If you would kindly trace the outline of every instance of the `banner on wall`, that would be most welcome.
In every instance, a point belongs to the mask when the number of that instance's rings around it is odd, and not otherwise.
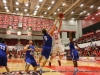
[[[95,57],[80,57],[79,60],[82,61],[90,62],[94,62],[95,61]]]
[[[17,51],[23,50],[24,46],[20,45],[15,45],[17,46],[7,46],[9,51],[12,51],[13,49]]]
[[[100,57],[95,57],[96,62],[97,61],[100,61]]]

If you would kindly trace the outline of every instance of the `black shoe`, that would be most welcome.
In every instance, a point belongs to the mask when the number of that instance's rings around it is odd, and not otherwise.
[[[51,67],[51,62],[49,62],[49,66]]]
[[[42,71],[43,72],[40,68],[37,72],[40,74],[38,75],[42,75]]]
[[[31,75],[38,75],[38,73],[33,72],[33,74]]]
[[[58,62],[59,66],[61,66],[61,61],[59,59]]]

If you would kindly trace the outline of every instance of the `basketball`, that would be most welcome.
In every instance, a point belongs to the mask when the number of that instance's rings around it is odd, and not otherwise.
[[[59,13],[59,18],[63,18],[64,16],[64,14],[63,13]]]

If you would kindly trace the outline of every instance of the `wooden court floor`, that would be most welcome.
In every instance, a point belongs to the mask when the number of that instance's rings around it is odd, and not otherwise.
[[[46,65],[43,70],[48,71],[45,73],[42,74],[44,75],[72,75],[73,73],[74,68],[73,65],[72,61],[62,60],[62,66],[58,66],[58,64],[56,60],[53,60],[52,63],[52,67],[50,67],[49,68],[48,63]],[[82,71],[77,74],[78,75],[100,75],[99,70],[100,72],[100,63],[94,62],[86,62],[78,61],[79,66],[79,70],[80,70]],[[13,59],[9,60],[8,65],[8,66],[11,72],[12,71],[18,71],[26,69],[25,68],[25,64],[24,59],[18,58],[17,59]],[[6,72],[6,71],[4,67],[0,67],[0,73],[5,72]],[[31,65],[29,70],[33,70],[33,69]]]

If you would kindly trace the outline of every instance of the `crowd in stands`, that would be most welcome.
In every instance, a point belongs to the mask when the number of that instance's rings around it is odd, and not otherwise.
[[[74,41],[77,42],[79,44],[87,43],[90,42],[90,45],[86,46],[88,47],[81,48],[78,50],[79,54],[79,56],[83,57],[82,56],[84,57],[87,56],[93,57],[98,56],[100,56],[100,46],[97,46],[97,44],[94,44],[91,42],[98,41],[100,40],[100,30],[97,30],[96,33],[92,32],[89,33],[84,35],[81,37],[80,37],[76,40]],[[66,50],[66,54],[68,58],[70,55],[70,50]]]
[[[100,40],[100,32],[95,32],[97,33],[91,32],[89,33],[88,33],[84,35],[81,37],[80,37],[76,40],[78,44],[87,43],[88,42]]]

